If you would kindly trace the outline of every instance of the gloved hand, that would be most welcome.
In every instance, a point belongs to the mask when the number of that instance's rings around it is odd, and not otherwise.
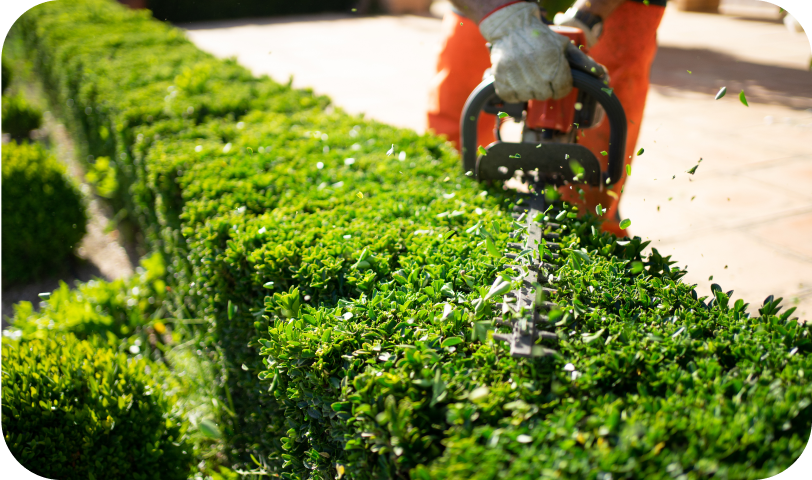
[[[577,28],[583,31],[585,35],[587,43],[587,47],[591,49],[597,42],[601,34],[602,26],[600,22],[595,25],[591,28],[578,18],[577,17],[578,11],[574,6],[565,12],[556,14],[554,18],[554,24],[560,26],[567,26]],[[597,22],[601,19],[598,17],[593,17]]]
[[[532,100],[560,99],[570,93],[572,86],[571,63],[573,68],[585,71],[599,78],[605,75],[604,69],[576,47],[564,36],[555,33],[541,21],[539,8],[536,3],[520,2],[501,8],[483,19],[479,26],[481,33],[491,45],[491,60],[496,92],[505,102],[514,103]]]

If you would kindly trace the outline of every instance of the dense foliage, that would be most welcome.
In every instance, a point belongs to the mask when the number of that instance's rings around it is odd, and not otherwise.
[[[29,103],[24,96],[20,94],[14,95],[4,95],[2,98],[2,131],[9,134],[14,139],[20,140],[28,138],[31,131],[40,127],[42,123],[42,112],[34,106]]]
[[[13,141],[2,147],[2,272],[5,281],[22,281],[44,275],[62,266],[86,232],[87,217],[83,198],[76,185],[67,177],[64,167],[39,144],[18,144]]]
[[[560,277],[553,313],[559,356],[551,359],[514,359],[492,338],[495,299],[479,303],[509,261],[490,250],[503,248],[516,225],[508,213],[515,199],[498,188],[484,189],[460,173],[458,158],[442,140],[386,126],[330,108],[326,99],[251,75],[233,62],[215,60],[191,46],[178,31],[101,0],[68,0],[37,6],[22,18],[28,48],[37,54],[39,69],[89,156],[109,158],[118,180],[117,199],[143,231],[151,248],[165,255],[169,291],[164,305],[170,317],[204,319],[211,329],[200,346],[218,354],[220,403],[231,411],[220,424],[232,461],[291,478],[478,477],[650,478],[762,478],[787,468],[805,447],[812,424],[810,326],[799,324],[771,298],[753,317],[717,287],[710,302],[679,280],[683,273],[638,239],[622,241],[596,230],[593,220],[566,209],[557,219],[566,229],[553,273]]]
[[[150,336],[166,334],[167,326],[161,322],[165,313],[164,301],[167,288],[163,279],[165,271],[161,257],[156,254],[143,259],[136,275],[130,278],[108,282],[97,279],[79,285],[73,289],[61,281],[59,289],[49,294],[46,302],[40,304],[37,311],[30,302],[24,301],[14,305],[13,327],[9,330],[13,335],[27,340],[36,338],[43,339],[55,335],[71,334],[80,339],[88,339],[92,337],[130,339],[129,344],[146,344]],[[153,338],[150,343],[154,344],[159,339]]]
[[[144,360],[136,360],[106,347],[104,342],[81,340],[70,334],[26,341],[22,346],[6,338],[2,343],[2,422],[5,442],[18,461],[31,471],[47,478],[71,479],[116,478],[151,479],[187,479],[191,450],[184,440],[185,427],[181,419],[169,413],[173,400],[171,386],[154,381],[156,365]]]
[[[6,60],[5,55],[2,58],[2,69],[0,73],[1,91],[5,95],[6,90],[11,83],[12,79],[12,74],[11,69]]]
[[[15,305],[11,326],[4,330],[4,343],[11,348],[26,350],[30,341],[69,336],[88,341],[97,349],[107,349],[126,354],[139,362],[145,373],[171,397],[171,402],[161,402],[165,417],[182,418],[190,423],[183,437],[187,454],[185,466],[191,479],[194,467],[195,479],[207,474],[220,474],[222,480],[236,478],[223,464],[222,444],[216,427],[217,419],[226,412],[211,395],[211,387],[216,381],[216,368],[206,352],[200,350],[199,343],[204,332],[191,332],[189,326],[199,320],[168,317],[165,303],[167,287],[164,282],[165,270],[161,257],[154,254],[142,260],[134,275],[127,279],[108,282],[97,279],[69,289],[64,283],[40,303],[37,311],[28,301]],[[41,455],[67,454],[63,444],[51,443],[52,451],[42,450]],[[118,398],[108,397],[111,402]],[[43,386],[47,390],[51,383]]]

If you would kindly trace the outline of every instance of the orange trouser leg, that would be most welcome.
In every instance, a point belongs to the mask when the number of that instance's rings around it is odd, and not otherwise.
[[[664,7],[647,5],[635,2],[624,2],[604,23],[604,32],[599,43],[588,53],[598,62],[605,66],[610,74],[613,91],[623,105],[628,120],[626,162],[631,163],[640,129],[649,83],[650,70],[656,51],[656,32],[664,12]],[[444,37],[435,75],[431,85],[428,118],[429,129],[444,135],[459,148],[460,117],[467,97],[480,82],[484,71],[491,65],[484,39],[475,23],[450,12],[443,20]],[[565,188],[561,190],[565,200],[578,204],[591,212],[599,204],[606,208],[604,230],[623,235],[615,218],[619,200],[626,177],[612,188],[613,196],[605,189],[583,186],[584,196],[583,201],[576,189]],[[591,150],[601,162],[605,170],[607,159],[599,153],[608,149],[609,131],[608,120],[600,126],[586,131],[586,137],[579,138],[579,142]],[[478,143],[485,146],[493,141],[494,116],[484,114],[479,123]]]
[[[490,59],[485,40],[480,33],[477,24],[452,12],[445,15],[442,22],[443,40],[437,64],[437,70],[430,87],[428,114],[428,128],[438,134],[443,135],[459,150],[461,114],[468,96],[482,80],[485,70],[490,67]],[[482,114],[478,126],[478,140],[481,145],[487,145],[494,141],[495,116],[488,114]]]
[[[604,23],[604,32],[600,40],[589,53],[592,58],[607,68],[610,76],[610,85],[623,106],[628,120],[626,156],[626,164],[630,164],[634,156],[648,90],[651,66],[656,53],[656,31],[664,12],[664,7],[647,5],[635,2],[625,2],[618,7]],[[575,188],[561,188],[563,198],[591,211],[599,204],[607,209],[603,229],[621,236],[625,235],[615,219],[619,201],[626,176],[611,189],[613,196],[605,189],[583,186],[584,196],[583,201]],[[579,139],[579,143],[590,149],[601,162],[603,168],[607,169],[607,158],[599,154],[608,148],[610,129],[607,120],[598,127],[585,131],[586,137]]]

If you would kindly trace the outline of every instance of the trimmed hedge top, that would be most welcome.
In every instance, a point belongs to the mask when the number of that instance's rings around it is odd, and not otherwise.
[[[253,465],[251,453],[267,472],[290,478],[480,477],[654,478],[762,478],[786,469],[805,447],[812,424],[810,326],[799,324],[770,298],[755,318],[716,286],[710,302],[679,280],[683,273],[639,239],[623,240],[598,232],[592,219],[563,206],[560,256],[549,273],[558,276],[556,323],[558,358],[511,359],[505,346],[491,341],[494,298],[476,309],[497,276],[506,272],[507,259],[489,252],[504,247],[516,226],[508,212],[514,200],[499,189],[484,189],[461,174],[457,155],[439,139],[389,127],[330,108],[324,98],[254,77],[232,62],[219,62],[193,48],[177,31],[99,0],[42,4],[24,16],[29,47],[40,55],[43,75],[57,88],[55,98],[77,121],[90,155],[111,157],[120,178],[120,198],[155,248],[167,257],[173,314],[181,318],[206,318],[212,326],[211,344],[223,362],[222,402],[237,413],[222,429],[230,443],[233,462]]]

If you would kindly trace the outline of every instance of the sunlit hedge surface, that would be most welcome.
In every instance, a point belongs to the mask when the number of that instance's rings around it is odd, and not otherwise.
[[[561,353],[549,359],[513,359],[505,344],[491,341],[496,298],[476,307],[509,261],[488,251],[503,248],[517,225],[508,213],[515,199],[498,188],[485,189],[462,174],[456,154],[439,139],[380,124],[333,109],[325,98],[252,76],[233,62],[216,60],[191,46],[179,31],[101,0],[65,1],[37,6],[22,19],[29,48],[39,58],[40,70],[88,155],[110,157],[119,179],[118,198],[146,235],[149,247],[164,254],[168,268],[170,310],[180,318],[205,318],[211,326],[210,344],[224,367],[217,395],[235,414],[221,427],[231,446],[231,461],[289,478],[387,478],[539,477],[588,478],[763,478],[786,469],[806,446],[812,424],[810,327],[798,323],[771,298],[751,316],[720,287],[702,297],[679,279],[685,274],[638,239],[622,241],[597,231],[593,221],[566,208],[556,221],[565,226],[554,274],[560,277],[557,293],[548,298],[562,308],[552,313],[558,340],[544,342]]]

